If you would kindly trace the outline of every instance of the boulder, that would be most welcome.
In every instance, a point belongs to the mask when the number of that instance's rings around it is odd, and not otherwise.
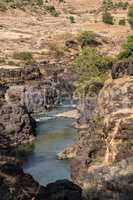
[[[1,154],[4,150],[8,151],[8,147],[14,146],[15,147],[20,144],[31,141],[34,139],[35,122],[34,120],[28,112],[25,106],[23,106],[19,104],[12,104],[4,103],[0,108],[0,114],[1,118],[0,127],[0,144]]]
[[[46,189],[48,192],[47,200],[82,200],[82,189],[80,187],[73,183],[67,180],[59,180],[53,183],[48,184],[46,187]]]
[[[126,59],[115,62],[112,67],[112,78],[115,79],[122,77],[125,75],[133,76],[133,59],[131,58],[127,59]]]

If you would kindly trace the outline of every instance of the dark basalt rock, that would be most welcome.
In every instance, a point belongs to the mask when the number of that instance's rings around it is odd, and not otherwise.
[[[69,41],[68,39],[65,43],[65,46],[68,48],[76,49],[78,46],[78,44],[75,40],[71,39]]]
[[[33,140],[33,135],[35,127],[35,122],[31,116],[27,111],[26,107],[23,106],[19,104],[10,104],[4,103],[0,108],[0,114],[1,118],[0,127],[0,147],[1,151],[0,153],[4,152],[5,151],[3,150],[8,151],[8,147],[14,146],[14,147],[21,143],[26,142]]]
[[[7,85],[3,83],[4,84],[0,83],[0,98],[4,98],[4,96],[6,92],[6,91],[8,88],[8,86]]]
[[[39,185],[39,183],[34,180],[32,176],[27,174],[23,173],[23,171],[20,164],[15,161],[14,159],[12,162],[10,157],[10,161],[8,157],[8,162],[6,162],[6,157],[4,163],[5,164],[0,163],[0,194],[1,200],[13,200],[11,199],[20,200],[32,200],[30,199],[40,200],[82,200],[82,191],[80,187],[71,182],[67,180],[60,180],[53,183],[47,185],[46,187]],[[17,169],[16,171],[16,167],[17,165]]]
[[[117,62],[113,64],[112,68],[112,72],[111,75],[112,73],[112,78],[115,79],[122,77],[124,75],[126,75],[133,76],[133,59],[131,58],[127,59],[126,59],[118,61]]]
[[[15,176],[19,174],[22,174],[23,172],[21,166],[19,162],[15,162],[14,164],[14,159],[13,161],[7,162],[4,164],[0,166],[0,170],[3,174],[4,173],[8,175]]]
[[[53,183],[48,184],[46,187],[46,188],[48,192],[47,200],[82,200],[82,189],[80,187],[73,183],[65,179],[66,180],[59,180]]]
[[[9,85],[12,84],[21,84],[25,82],[26,81],[33,80],[37,80],[41,78],[41,74],[39,68],[36,66],[25,66],[27,67],[12,69],[7,69],[1,68],[0,73],[0,81],[3,82],[4,82]]]
[[[4,182],[4,178],[0,176],[0,199],[3,200],[7,200],[11,199],[10,196],[11,198],[10,192],[9,185],[8,187],[7,183]]]

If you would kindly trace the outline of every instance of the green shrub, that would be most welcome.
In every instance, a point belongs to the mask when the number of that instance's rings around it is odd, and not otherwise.
[[[133,34],[131,35],[129,35],[126,42],[122,47],[122,49],[120,53],[118,54],[118,58],[121,59],[130,58],[128,57],[133,57]]]
[[[129,6],[128,11],[128,21],[132,29],[133,29],[133,6]]]
[[[114,5],[113,6],[113,1],[111,0],[104,0],[103,3],[102,7],[104,11],[110,10],[113,9]]]
[[[69,17],[71,23],[75,23],[75,18],[72,16]]]
[[[30,52],[14,52],[13,57],[15,59],[27,61],[31,61],[33,58],[32,53]]]
[[[82,48],[83,47],[88,46],[94,44],[96,41],[96,34],[94,32],[90,31],[85,31],[83,32],[79,35],[78,40]]]
[[[104,23],[113,25],[114,24],[112,15],[110,15],[112,14],[108,12],[104,12],[102,16],[102,19]]]
[[[128,18],[128,21],[131,27],[132,30],[133,28],[133,17],[129,17],[131,18]]]
[[[100,73],[104,73],[110,69],[111,69],[113,61],[112,57],[106,56],[99,56],[99,54],[96,58],[96,62],[95,60],[96,66],[100,72]]]
[[[44,4],[43,0],[36,0],[38,6],[43,6],[43,2]]]
[[[129,4],[127,3],[129,2],[124,2],[120,1],[116,3],[115,3],[111,0],[104,0],[102,4],[102,9],[105,11],[107,11],[115,9],[125,9],[123,10],[127,9]]]
[[[59,0],[59,3],[65,3],[65,0]]]
[[[126,25],[126,20],[124,19],[120,19],[119,21],[119,25],[124,25],[122,26]]]
[[[124,10],[127,9],[129,4],[127,3],[129,2],[124,2],[120,1],[116,3],[114,3],[114,8],[116,9],[120,9],[120,8]]]
[[[130,6],[128,10],[128,17],[133,17],[133,6]]]
[[[54,6],[50,5],[48,6],[46,6],[47,13],[48,11],[52,16],[57,17],[59,16],[59,11],[58,13]]]
[[[88,82],[96,81],[101,82],[103,82],[106,76],[106,74],[111,68],[113,60],[110,57],[104,56],[99,55],[97,51],[93,48],[84,48],[79,55],[75,58],[74,63],[74,69],[76,73],[77,73],[79,77],[78,81],[75,82],[76,92],[82,93],[82,89],[86,87],[87,84],[88,86]]]

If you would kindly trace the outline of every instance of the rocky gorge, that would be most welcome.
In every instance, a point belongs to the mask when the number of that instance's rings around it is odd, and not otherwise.
[[[133,26],[133,6],[131,0],[103,0],[90,1],[86,0],[55,0],[51,1],[35,0],[1,0],[0,3],[0,80],[0,132],[0,200],[133,200],[133,36],[132,32]],[[64,103],[67,98],[72,102]],[[65,175],[66,171],[70,176]]]
[[[12,200],[16,199],[27,200],[35,199],[39,200],[50,199],[48,200],[61,199],[81,199],[81,188],[73,183],[67,180],[63,180],[52,183],[46,186],[47,187],[42,186],[29,175],[23,172],[22,163],[17,156],[19,147],[24,144],[31,143],[35,138],[35,131],[36,123],[33,117],[34,114],[41,112],[45,112],[53,107],[60,101],[61,93],[56,87],[57,83],[51,79],[38,81],[38,77],[40,78],[41,74],[39,70],[34,70],[31,65],[31,69],[29,68],[21,71],[21,69],[16,71],[1,70],[1,99],[0,111],[1,115],[0,132],[0,200]],[[25,81],[29,81],[29,80],[33,82],[25,85]],[[27,75],[24,73],[28,73]]]
[[[56,83],[51,80],[34,81],[32,84],[15,85],[9,86],[5,84],[1,85],[2,91],[0,112],[1,112],[0,135],[0,178],[1,184],[0,189],[0,193],[3,199],[1,200],[14,199],[30,200],[33,198],[38,200],[45,199],[53,200],[64,199],[81,199],[85,198],[102,200],[105,199],[128,200],[132,199],[133,193],[133,170],[132,155],[133,151],[132,140],[132,127],[133,123],[132,118],[132,89],[133,85],[132,70],[132,58],[124,61],[126,63],[115,62],[112,68],[112,77],[108,78],[104,85],[98,82],[91,83],[90,88],[92,88],[95,95],[85,99],[83,106],[78,106],[78,110],[79,114],[76,125],[79,129],[75,143],[59,154],[59,159],[71,159],[71,176],[74,183],[67,180],[63,180],[43,186],[36,182],[31,175],[24,173],[22,167],[22,163],[16,158],[17,152],[17,147],[24,143],[31,142],[34,140],[36,123],[33,117],[36,112],[45,112],[50,109],[59,102],[61,92],[56,87]],[[127,66],[126,69],[121,66]],[[84,190],[83,195],[81,187]],[[6,196],[2,194],[6,192]]]

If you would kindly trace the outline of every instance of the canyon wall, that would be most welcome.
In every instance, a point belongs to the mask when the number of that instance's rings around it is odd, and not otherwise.
[[[101,90],[99,94],[97,99],[97,103],[92,113],[92,120],[88,120],[88,128],[80,130],[79,132],[77,141],[74,145],[77,152],[75,158],[71,161],[72,177],[74,181],[80,185],[86,190],[86,194],[88,199],[97,199],[101,200],[105,199],[124,200],[126,199],[131,200],[133,195],[133,78],[131,72],[129,75],[128,70],[130,67],[130,73],[133,68],[131,64],[127,69],[121,67],[117,70],[117,74],[114,79],[111,78],[106,81],[104,86]],[[120,61],[113,66],[112,70],[112,74],[115,72],[114,67],[115,69],[120,65]],[[126,67],[127,61],[123,61]]]

